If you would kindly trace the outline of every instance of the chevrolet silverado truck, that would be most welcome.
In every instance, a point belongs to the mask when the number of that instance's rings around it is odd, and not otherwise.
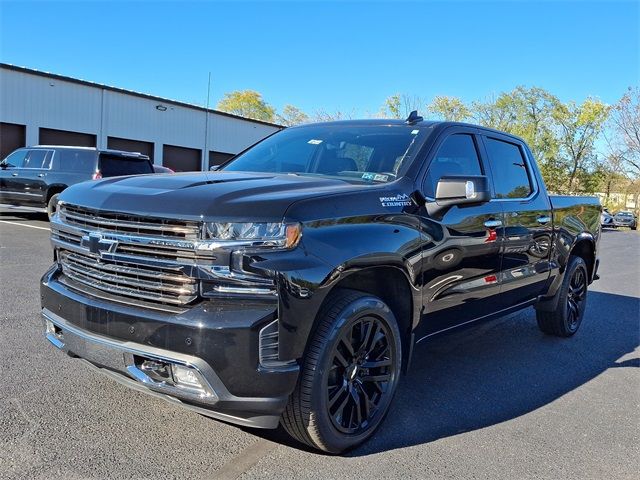
[[[531,152],[523,140],[508,134],[469,124],[425,121],[414,112],[408,119],[331,122],[288,128],[267,138],[225,163],[219,171],[110,178],[71,186],[62,193],[50,226],[55,262],[40,281],[45,337],[56,347],[129,386],[221,420],[250,427],[275,428],[280,424],[297,440],[325,452],[340,453],[370,438],[387,413],[401,376],[409,366],[415,345],[451,330],[533,306],[542,333],[568,338],[577,332],[585,312],[588,285],[597,278],[601,207],[594,197],[549,196]]]

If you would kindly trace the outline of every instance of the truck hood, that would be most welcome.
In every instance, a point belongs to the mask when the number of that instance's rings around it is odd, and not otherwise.
[[[288,174],[229,172],[223,171],[158,175],[146,175],[111,178],[99,181],[90,181],[75,185],[65,190],[60,197],[60,201],[97,210],[132,213],[136,215],[193,220],[212,219],[280,221],[289,206],[298,200],[371,188],[371,185],[356,185],[340,180]]]

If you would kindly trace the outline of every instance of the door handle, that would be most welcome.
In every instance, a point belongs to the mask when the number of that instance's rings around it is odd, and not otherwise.
[[[44,176],[47,174],[41,173],[36,176],[40,178],[46,177]]]
[[[14,177],[18,176],[18,174],[19,173],[15,172],[13,173],[12,174],[13,178]]]
[[[484,226],[487,228],[496,228],[502,226],[502,221],[500,220],[488,220],[484,222]]]
[[[537,222],[542,225],[549,224],[547,223],[551,222],[551,217],[549,216],[541,216],[537,218]]]

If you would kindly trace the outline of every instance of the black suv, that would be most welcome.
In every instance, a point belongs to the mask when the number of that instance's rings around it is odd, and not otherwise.
[[[154,173],[153,166],[148,156],[136,153],[113,150],[100,150],[88,147],[58,146],[37,146],[17,149],[0,162],[0,203],[22,206],[45,207],[50,218],[55,212],[59,193],[71,185],[88,180],[95,180],[107,177],[138,174]]]

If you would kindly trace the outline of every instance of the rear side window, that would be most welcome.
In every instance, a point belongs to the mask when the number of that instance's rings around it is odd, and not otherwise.
[[[24,160],[23,168],[44,169],[49,169],[53,152],[49,150],[29,150]]]
[[[524,198],[530,195],[532,190],[528,168],[521,149],[518,145],[491,138],[486,138],[486,145],[487,151],[492,168],[492,174],[494,186],[496,194],[496,198]]]
[[[150,160],[146,159],[136,159],[124,157],[107,155],[100,155],[100,171],[103,177],[109,177],[131,175],[154,173]]]
[[[454,134],[445,139],[430,164],[428,170],[425,188],[425,193],[431,197],[435,197],[436,186],[439,179],[446,176],[467,175],[482,175],[482,171],[477,151],[473,137],[468,134]]]
[[[96,169],[96,160],[97,154],[95,151],[87,150],[57,150],[55,155],[57,159],[57,167],[60,171],[67,172],[90,173],[94,173]]]

